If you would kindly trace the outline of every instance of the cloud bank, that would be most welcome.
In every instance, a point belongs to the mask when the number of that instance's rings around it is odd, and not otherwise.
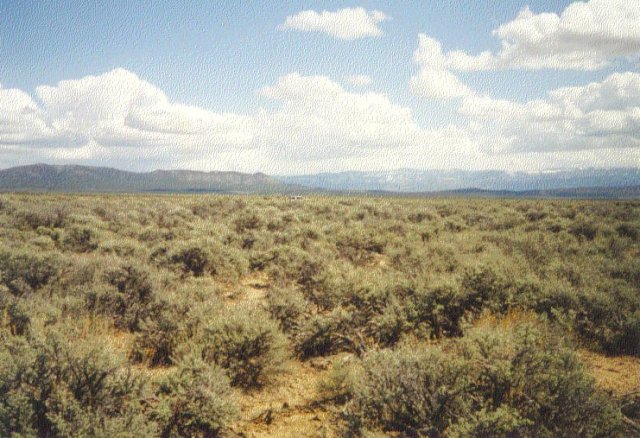
[[[156,167],[231,168],[241,170],[293,169],[347,157],[361,157],[383,152],[390,153],[407,148],[427,150],[433,144],[467,145],[462,132],[451,128],[431,131],[422,129],[415,121],[411,109],[392,103],[385,94],[369,92],[359,93],[346,91],[340,84],[325,76],[305,76],[293,73],[280,77],[275,84],[262,88],[259,94],[265,99],[274,103],[276,108],[268,111],[263,109],[254,114],[217,113],[201,108],[171,102],[162,90],[124,69],[116,69],[101,75],[63,81],[53,86],[37,86],[34,98],[20,90],[0,88],[0,160],[5,163],[16,161],[81,161],[129,166],[135,161],[138,165]]]
[[[143,169],[185,167],[204,170],[221,169],[291,173],[355,169],[384,169],[402,167],[487,169],[494,168],[526,170],[557,166],[591,165],[596,166],[637,165],[640,161],[640,73],[615,73],[600,82],[550,91],[546,99],[522,103],[498,100],[476,94],[464,87],[458,111],[468,122],[426,130],[417,123],[410,108],[394,103],[384,93],[347,91],[337,82],[326,76],[306,76],[296,73],[284,75],[274,83],[259,90],[259,96],[271,105],[252,114],[219,113],[170,101],[162,90],[124,69],[116,69],[103,74],[36,88],[34,97],[20,90],[0,88],[0,161],[4,166],[37,162],[77,162]]]

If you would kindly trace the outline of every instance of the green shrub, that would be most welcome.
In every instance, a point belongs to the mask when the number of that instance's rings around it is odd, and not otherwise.
[[[545,314],[562,323],[577,334],[580,338],[610,354],[625,354],[640,355],[640,345],[638,341],[638,316],[640,312],[640,299],[633,288],[620,287],[600,290],[586,288],[579,291],[560,284],[551,284],[538,299],[537,303],[533,307],[537,312]]]
[[[152,317],[146,319],[140,323],[140,329],[136,336],[133,344],[129,353],[129,358],[134,362],[143,362],[151,366],[164,366],[173,364],[175,360],[175,354],[177,349],[181,342],[185,342],[187,338],[184,327],[184,313],[172,312],[165,308]]]
[[[605,350],[612,354],[628,354],[640,357],[640,310],[636,310],[635,312],[625,316],[623,321],[619,324],[619,329],[614,331],[613,335],[607,341],[604,345]]]
[[[64,208],[59,206],[41,205],[40,203],[35,209],[21,210],[14,213],[14,218],[19,225],[22,225],[35,230],[39,227],[54,228],[63,228],[67,222],[68,214]]]
[[[426,287],[419,285],[410,289],[407,295],[406,304],[407,319],[413,330],[418,336],[432,336],[438,338],[445,336],[459,336],[462,332],[461,323],[466,309],[463,306],[463,297],[457,284],[445,283]]]
[[[385,244],[374,231],[360,228],[344,231],[336,240],[336,246],[341,256],[346,258],[352,262],[358,264],[363,264],[369,262],[374,254],[382,254],[384,250]]]
[[[526,435],[536,436],[573,437],[578,430],[582,436],[617,436],[621,430],[621,417],[618,408],[596,387],[593,379],[582,365],[572,349],[565,347],[547,332],[526,325],[515,329],[477,329],[461,342],[461,355],[475,364],[474,378],[476,383],[474,390],[483,400],[485,408],[496,409],[503,406],[508,406],[516,410],[521,418],[530,421]]]
[[[206,363],[197,354],[191,354],[181,360],[174,371],[160,382],[156,394],[158,400],[151,414],[152,418],[158,422],[162,437],[216,437],[222,434],[237,415],[238,410],[231,399],[231,390],[228,379],[222,369],[214,365]]]
[[[301,293],[295,289],[291,288],[282,289],[277,288],[269,291],[267,298],[267,303],[268,309],[272,317],[279,322],[281,329],[287,333],[294,331],[300,323],[301,317],[307,310],[309,304]]]
[[[17,338],[11,337],[0,345],[0,436],[65,436],[74,437],[97,436],[134,436],[129,431],[135,430],[135,434],[154,435],[154,423],[145,421],[139,400],[143,395],[142,382],[117,364],[112,356],[105,354],[103,348],[68,342],[69,337],[50,331],[44,338]]]
[[[85,227],[74,227],[69,230],[65,231],[63,241],[64,247],[73,251],[82,253],[97,250],[98,244],[96,234],[91,228]]]
[[[22,336],[27,334],[29,330],[32,318],[26,302],[12,295],[5,290],[0,290],[0,327],[7,328],[12,335]]]
[[[41,289],[50,284],[58,280],[63,264],[58,257],[52,254],[35,255],[27,252],[19,252],[15,253],[3,252],[0,255],[0,280],[8,289],[13,294],[17,296],[26,296]]]
[[[100,289],[96,292],[88,295],[88,305],[90,310],[97,310],[112,317],[117,327],[124,328],[130,331],[138,331],[143,320],[153,316],[162,310],[163,304],[156,299],[148,272],[128,263],[124,263],[120,266],[106,271],[103,278],[112,287],[104,289]]]
[[[206,269],[217,279],[227,282],[236,281],[246,274],[249,268],[249,262],[246,256],[239,250],[218,244],[214,244],[210,252],[211,256]]]
[[[202,276],[209,267],[211,260],[211,254],[207,249],[195,244],[178,249],[170,254],[169,258],[172,263],[180,266],[184,273],[191,273],[197,277]]]
[[[346,418],[350,429],[355,432],[365,429],[379,430],[413,436],[484,436],[488,432],[493,436],[569,437],[577,436],[622,436],[623,431],[620,411],[605,395],[597,390],[592,379],[579,362],[575,353],[556,342],[545,333],[528,326],[507,331],[498,329],[476,329],[446,349],[406,346],[396,351],[386,350],[367,354],[353,369],[354,376],[343,380],[348,386],[347,395]]]
[[[220,317],[215,318],[204,327],[202,337],[197,342],[202,346],[204,359],[209,362],[217,364],[226,370],[231,380],[232,385],[247,388],[264,386],[279,371],[286,358],[285,344],[287,339],[280,331],[276,322],[269,318],[265,312],[255,308],[247,308],[241,306]]]
[[[295,349],[302,358],[306,358],[316,356],[323,356],[335,351],[335,322],[333,318],[321,315],[314,315],[302,324],[301,328],[296,332],[295,343]]]
[[[504,277],[492,267],[483,266],[475,269],[466,271],[463,275],[461,283],[462,296],[460,304],[465,311],[477,313],[484,309],[488,309],[498,313],[506,311],[513,303],[513,299],[509,285]]]
[[[598,227],[595,223],[589,222],[582,220],[578,220],[570,226],[568,231],[576,237],[585,239],[588,241],[592,241],[596,236],[598,232]]]
[[[264,224],[264,222],[260,216],[256,213],[246,213],[246,212],[234,221],[235,228],[237,233],[242,233],[248,230],[257,230],[261,228]]]
[[[621,223],[615,228],[619,236],[624,237],[637,241],[640,236],[640,227],[634,224],[630,223]]]
[[[447,430],[447,436],[453,438],[483,438],[487,437],[498,438],[507,438],[531,436],[528,430],[532,424],[530,420],[523,418],[517,410],[509,406],[501,406],[494,410],[482,409],[473,413],[468,417],[462,419]]]
[[[471,381],[469,365],[458,359],[448,357],[439,349],[415,350],[406,348],[396,351],[384,350],[368,354],[356,370],[356,375],[350,379],[350,399],[346,412],[349,427],[354,431],[365,428],[399,432],[411,436],[428,436],[445,430],[447,426],[470,411],[473,400],[469,395],[471,387]]]

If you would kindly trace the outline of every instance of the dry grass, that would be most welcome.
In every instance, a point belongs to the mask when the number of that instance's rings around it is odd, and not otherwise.
[[[621,396],[633,393],[640,393],[640,358],[629,356],[618,356],[612,357],[585,350],[581,350],[580,355],[583,359],[595,378],[598,386],[604,389],[612,391],[616,395]]]

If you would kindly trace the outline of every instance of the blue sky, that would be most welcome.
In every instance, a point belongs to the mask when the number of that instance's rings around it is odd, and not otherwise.
[[[551,90],[607,83],[633,88],[639,68],[640,38],[623,24],[613,41],[602,29],[621,19],[603,9],[631,8],[631,21],[640,19],[640,2],[594,0],[581,5],[598,14],[603,26],[585,22],[586,31],[565,30],[544,32],[548,42],[526,53],[539,19],[554,24],[544,13],[562,15],[572,1],[331,2],[141,1],[47,1],[29,2],[0,0],[0,94],[5,89],[4,108],[13,108],[16,114],[0,125],[14,124],[0,133],[0,166],[5,167],[34,160],[110,165],[135,169],[184,167],[288,173],[395,167],[446,168],[495,168],[534,170],[556,166],[571,167],[622,165],[639,166],[640,122],[635,119],[640,98],[624,103],[629,113],[602,115],[600,107],[597,114],[571,120],[576,132],[559,132],[558,124],[540,127],[530,103],[540,101],[567,111],[567,104],[548,98]],[[166,113],[198,124],[196,131],[190,128],[183,135],[207,135],[195,141],[167,138],[152,140],[138,133],[127,136],[131,114],[122,114],[123,125],[116,135],[92,132],[103,120],[76,117],[73,121],[61,119],[60,93],[47,101],[36,91],[43,85],[55,88],[60,81],[78,81],[91,76],[98,78],[114,71],[126,72],[107,84],[136,93],[138,80],[160,91],[159,105]],[[320,29],[304,29],[305,23],[283,30],[285,20],[304,11],[336,13],[361,7],[365,14],[381,13],[384,18],[376,24],[379,34],[343,39]],[[326,115],[336,109],[317,110],[302,102],[302,97],[267,95],[264,87],[288,87],[295,73],[301,78],[297,85],[306,90],[324,79],[341,87],[342,108],[355,108],[343,116],[356,128],[351,132]],[[526,34],[510,31],[504,40],[523,39],[515,57],[500,59],[502,39],[491,31],[515,20],[528,7]],[[497,56],[490,64],[449,62],[447,52],[458,50],[472,56],[488,50]],[[15,97],[6,90],[17,90],[31,98],[27,105],[40,115],[38,121],[20,119]],[[79,88],[86,93],[85,106],[101,106],[105,85],[99,81]],[[436,41],[446,58],[430,53],[422,62],[415,62],[416,51],[433,49],[428,41]],[[448,87],[455,76],[456,91],[447,91],[444,96],[433,87],[446,75]],[[576,47],[552,54],[547,48],[576,37]],[[376,113],[375,126],[357,126],[369,106]],[[357,86],[349,83],[348,75],[367,75],[371,84]],[[522,125],[507,125],[504,120],[523,118]],[[313,127],[299,125],[306,119],[319,119]],[[221,120],[218,116],[230,114],[245,119]],[[615,74],[632,74],[623,85]],[[37,131],[17,132],[25,126],[38,126]],[[297,144],[284,141],[291,129]],[[334,92],[328,82],[318,93]],[[593,137],[615,135],[609,143]],[[419,34],[429,37],[424,46],[419,44]],[[517,132],[527,132],[526,138],[512,139]],[[587,49],[602,40],[602,50]],[[154,129],[163,130],[161,121],[154,119]],[[496,117],[498,107],[511,115]],[[561,57],[557,64],[539,60]],[[543,139],[548,143],[532,145],[532,139]],[[249,139],[236,132],[252,131]],[[599,123],[616,128],[597,129]],[[105,106],[99,113],[106,114],[111,107]],[[156,116],[159,110],[144,107]],[[233,132],[223,130],[231,122]],[[67,90],[73,97],[80,91]]]

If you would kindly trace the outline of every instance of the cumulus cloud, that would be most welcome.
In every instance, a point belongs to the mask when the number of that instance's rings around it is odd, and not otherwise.
[[[345,77],[345,80],[352,85],[362,87],[370,85],[372,82],[372,78],[366,75],[350,75]]]
[[[277,145],[289,149],[289,153],[310,159],[322,156],[362,155],[361,150],[379,147],[398,147],[404,144],[414,144],[427,139],[430,133],[422,130],[415,121],[409,108],[394,104],[383,94],[370,92],[362,93],[347,92],[339,84],[324,76],[302,76],[296,72],[280,78],[276,84],[262,89],[263,95],[281,102],[281,106],[276,112],[259,115],[259,124],[262,128],[259,136],[263,145]]]
[[[412,77],[410,81],[410,88],[412,92],[423,97],[435,99],[449,99],[468,95],[472,93],[470,89],[459,81],[456,75],[447,69],[446,64],[446,59],[441,46],[440,42],[424,34],[420,34],[418,47],[414,54],[414,62],[420,66],[419,72]]]
[[[140,147],[179,144],[184,146],[203,145],[243,144],[250,140],[252,128],[248,118],[234,114],[219,114],[197,108],[170,102],[162,90],[143,80],[133,73],[123,69],[117,69],[98,76],[89,76],[76,80],[62,81],[55,86],[41,86],[36,88],[36,94],[42,104],[42,112],[53,129],[84,144],[92,140],[104,146],[122,146],[134,144]]]
[[[356,8],[346,8],[338,10],[334,12],[327,11],[317,12],[313,10],[306,10],[294,15],[286,17],[285,22],[278,27],[283,30],[294,30],[308,32],[319,32],[327,34],[335,38],[343,40],[353,40],[368,37],[374,37],[381,36],[383,33],[378,25],[384,21],[389,19],[383,12],[375,10],[370,12],[361,7]]]
[[[635,148],[640,147],[640,74],[632,72],[612,74],[601,82],[596,82],[583,86],[560,88],[549,92],[547,98],[521,103],[495,99],[485,96],[472,95],[464,98],[458,111],[474,120],[478,137],[485,131],[487,138],[487,147],[496,152],[558,151]]]
[[[247,146],[254,137],[253,118],[235,114],[220,114],[198,108],[170,102],[161,90],[125,69],[117,69],[98,76],[89,76],[76,80],[61,81],[57,85],[36,87],[35,100],[23,91],[0,89],[0,145],[4,145],[1,152],[13,156],[20,151],[27,157],[45,160],[108,160],[120,157],[120,161],[155,158],[159,161],[182,155],[197,155],[205,150],[212,151]]]
[[[510,69],[596,70],[608,66],[612,60],[620,58],[638,59],[640,55],[640,2],[635,0],[591,0],[587,2],[573,2],[560,15],[553,13],[534,13],[526,6],[515,19],[500,26],[492,32],[500,41],[501,48],[497,52],[485,51],[476,55],[457,50],[447,52],[440,61],[440,67],[455,71],[472,71]]]
[[[107,73],[35,88],[34,98],[21,90],[0,88],[0,166],[32,163],[37,161],[82,163],[141,169],[180,167],[204,170],[225,169],[254,172],[293,173],[356,169],[386,169],[402,167],[432,168],[505,169],[519,170],[576,165],[638,165],[640,153],[640,73],[615,74],[602,81],[580,87],[568,87],[551,91],[545,99],[522,103],[498,100],[468,92],[460,98],[460,111],[469,122],[426,130],[418,124],[410,108],[393,102],[383,93],[349,90],[327,76],[306,76],[296,73],[284,75],[259,91],[267,106],[253,114],[219,113],[170,101],[163,91],[127,70],[117,69]]]
[[[20,90],[0,90],[0,159],[14,164],[37,160],[86,162],[129,167],[128,163],[134,161],[138,167],[183,166],[203,169],[226,168],[254,171],[272,169],[290,170],[304,163],[320,163],[352,157],[363,158],[401,153],[405,157],[418,154],[424,157],[440,156],[438,151],[468,150],[470,143],[461,129],[450,127],[437,130],[424,130],[417,123],[408,107],[395,104],[383,93],[346,91],[340,84],[325,76],[305,76],[293,73],[280,77],[275,83],[260,90],[260,96],[273,102],[270,110],[261,110],[251,115],[212,112],[201,108],[171,102],[163,91],[126,70],[118,69],[103,74],[36,88],[35,99]]]
[[[28,144],[37,145],[50,143],[57,144],[59,139],[59,134],[56,130],[49,126],[43,118],[43,112],[29,95],[18,89],[5,89],[0,86],[0,145],[17,145]]]

